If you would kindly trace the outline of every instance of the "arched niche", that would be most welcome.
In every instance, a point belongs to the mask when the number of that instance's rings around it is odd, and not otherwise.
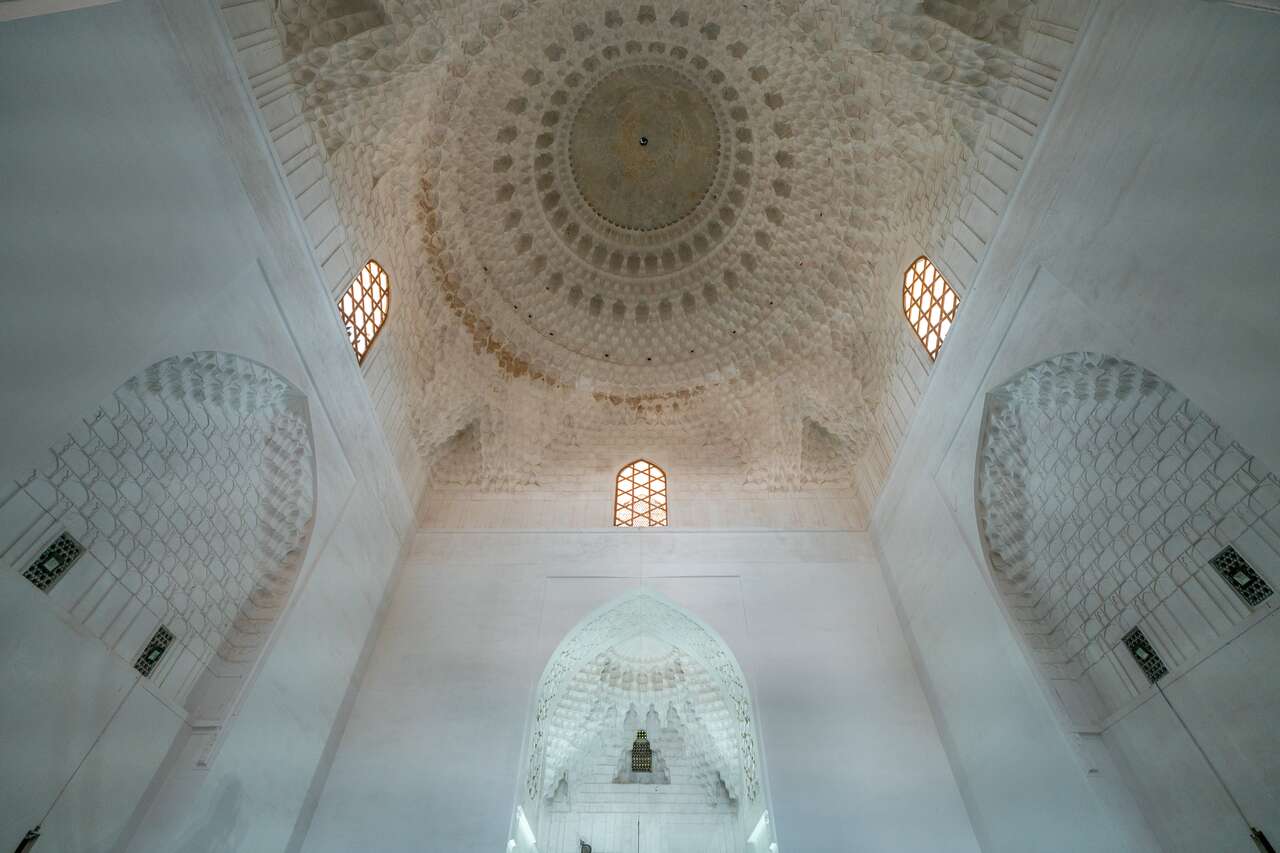
[[[603,851],[622,845],[625,850],[696,849],[705,853],[777,850],[767,807],[758,730],[745,677],[732,652],[715,631],[677,605],[649,591],[627,593],[588,615],[559,644],[539,680],[530,720],[526,756],[508,849],[546,853],[579,853],[582,840]],[[654,778],[636,778],[628,762],[637,730],[645,730],[654,750]],[[665,798],[684,798],[678,820],[664,822]]]
[[[1128,361],[1099,353],[1075,352],[1054,357],[1027,368],[991,391],[987,397],[976,475],[978,529],[994,580],[1010,619],[1076,727],[1093,727],[1129,706],[1156,683],[1224,643],[1239,626],[1275,605],[1273,600],[1252,601],[1232,554],[1248,562],[1264,586],[1280,551],[1274,520],[1280,497],[1280,481],[1208,415],[1158,375]]]
[[[196,769],[207,766],[218,738],[257,665],[295,586],[312,531],[316,495],[314,447],[307,397],[273,369],[233,354],[198,352],[164,359],[130,378],[50,449],[49,459],[4,499],[1,509],[27,518],[23,537],[4,546],[19,555],[18,568],[69,618],[135,668],[151,689],[185,711],[193,742],[187,757]],[[58,562],[48,558],[51,547],[62,548]]]

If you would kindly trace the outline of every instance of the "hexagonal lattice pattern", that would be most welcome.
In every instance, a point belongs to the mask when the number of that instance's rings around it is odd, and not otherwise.
[[[635,740],[630,750],[630,767],[632,772],[643,773],[648,773],[652,771],[653,752],[646,731],[642,729],[637,731]]]
[[[904,272],[903,303],[904,314],[931,359],[936,359],[942,345],[955,319],[959,296],[927,257],[921,256]]]
[[[667,477],[663,469],[645,460],[638,460],[620,469],[616,479],[614,519],[614,526],[633,527],[668,526]]]
[[[338,302],[339,311],[358,362],[362,364],[388,318],[390,294],[389,279],[385,270],[374,260],[370,259],[359,272]]]

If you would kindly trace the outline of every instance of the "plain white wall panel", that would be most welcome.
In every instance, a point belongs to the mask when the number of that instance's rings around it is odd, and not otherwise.
[[[727,641],[750,681],[763,737],[765,767],[782,849],[811,852],[861,850],[978,851],[869,540],[863,533],[622,531],[598,532],[422,532],[400,580],[303,850],[307,853],[347,850],[376,834],[380,850],[486,851],[501,848],[511,822],[533,689],[555,645],[588,613],[631,588],[649,587],[704,620]]]

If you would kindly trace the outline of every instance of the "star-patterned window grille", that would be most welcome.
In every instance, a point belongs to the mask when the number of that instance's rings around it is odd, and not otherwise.
[[[642,458],[624,466],[619,472],[616,479],[614,521],[615,527],[645,527],[668,526],[667,475],[662,468]]]

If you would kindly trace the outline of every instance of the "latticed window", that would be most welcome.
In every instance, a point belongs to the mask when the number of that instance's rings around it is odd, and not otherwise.
[[[638,729],[635,741],[631,749],[631,772],[652,772],[652,748],[647,738],[647,731]]]
[[[667,480],[665,471],[647,460],[637,460],[619,470],[616,481],[614,526],[635,527],[667,526],[668,521],[667,492]]]
[[[386,271],[373,259],[367,262],[338,302],[340,313],[358,362],[363,363],[377,336],[385,324],[389,308],[389,281]]]
[[[959,297],[928,257],[921,256],[909,266],[904,275],[903,298],[904,313],[931,360],[935,359],[955,319]]]

